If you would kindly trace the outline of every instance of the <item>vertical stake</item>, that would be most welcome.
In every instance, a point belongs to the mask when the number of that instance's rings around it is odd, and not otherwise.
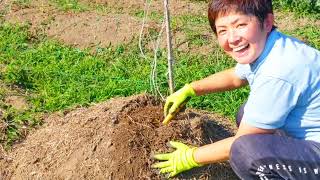
[[[170,93],[171,95],[174,91],[174,87],[173,72],[173,65],[174,59],[172,53],[172,45],[170,27],[170,22],[169,5],[168,0],[164,0],[165,15],[166,25],[166,33],[167,39],[168,63],[168,71],[169,85]]]

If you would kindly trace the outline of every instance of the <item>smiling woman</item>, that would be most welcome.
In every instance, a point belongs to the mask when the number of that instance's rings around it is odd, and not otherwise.
[[[249,3],[245,1],[241,1],[239,5],[233,4],[233,1],[212,1],[208,11],[208,18],[212,29],[217,36],[220,45],[224,51],[239,63],[243,64],[246,63],[251,63],[261,54],[268,35],[274,27],[274,18],[271,3],[271,1],[265,0],[261,4],[256,1]]]
[[[168,97],[164,110],[165,115],[171,119],[186,101],[195,96],[236,89],[248,85],[251,91],[248,99],[239,114],[239,129],[235,135],[214,143],[196,148],[187,146],[179,147],[172,153],[156,156],[155,158],[164,162],[156,163],[155,168],[161,168],[160,173],[168,173],[172,176],[184,171],[207,164],[229,160],[234,171],[242,179],[319,179],[319,173],[312,173],[320,167],[320,81],[319,77],[320,67],[320,52],[298,40],[288,36],[278,31],[273,24],[274,20],[272,9],[272,0],[213,0],[209,6],[208,15],[211,27],[216,35],[222,49],[238,63],[235,67],[214,74],[206,78],[187,84],[181,89]]]
[[[273,22],[273,15],[269,13],[267,17],[264,21],[262,27],[257,17],[253,16],[250,16],[238,13],[231,13],[223,16],[222,15],[217,18],[215,24],[217,30],[217,34],[218,42],[225,52],[238,62],[238,63],[245,64],[251,63],[256,60],[263,50],[267,37],[270,32],[272,28]]]

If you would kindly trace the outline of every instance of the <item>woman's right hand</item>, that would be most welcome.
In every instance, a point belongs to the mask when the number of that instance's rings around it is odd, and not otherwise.
[[[191,98],[192,97],[196,95],[195,91],[194,90],[190,84],[186,84],[185,86],[174,93],[167,97],[166,102],[164,108],[164,113],[165,119],[162,124],[166,124],[180,111]]]

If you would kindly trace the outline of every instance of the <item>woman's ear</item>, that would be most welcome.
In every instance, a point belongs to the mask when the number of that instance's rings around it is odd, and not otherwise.
[[[264,28],[267,32],[271,32],[272,28],[274,24],[274,15],[271,13],[269,13],[264,21]]]

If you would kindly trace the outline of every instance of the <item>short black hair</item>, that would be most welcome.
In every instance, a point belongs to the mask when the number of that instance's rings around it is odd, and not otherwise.
[[[261,26],[269,13],[273,14],[272,1],[273,0],[211,0],[213,1],[209,4],[208,11],[208,17],[210,25],[215,34],[217,34],[216,29],[215,22],[217,17],[223,15],[225,15],[231,12],[241,13],[244,14],[248,15],[252,15],[258,18],[258,19],[261,24]]]

